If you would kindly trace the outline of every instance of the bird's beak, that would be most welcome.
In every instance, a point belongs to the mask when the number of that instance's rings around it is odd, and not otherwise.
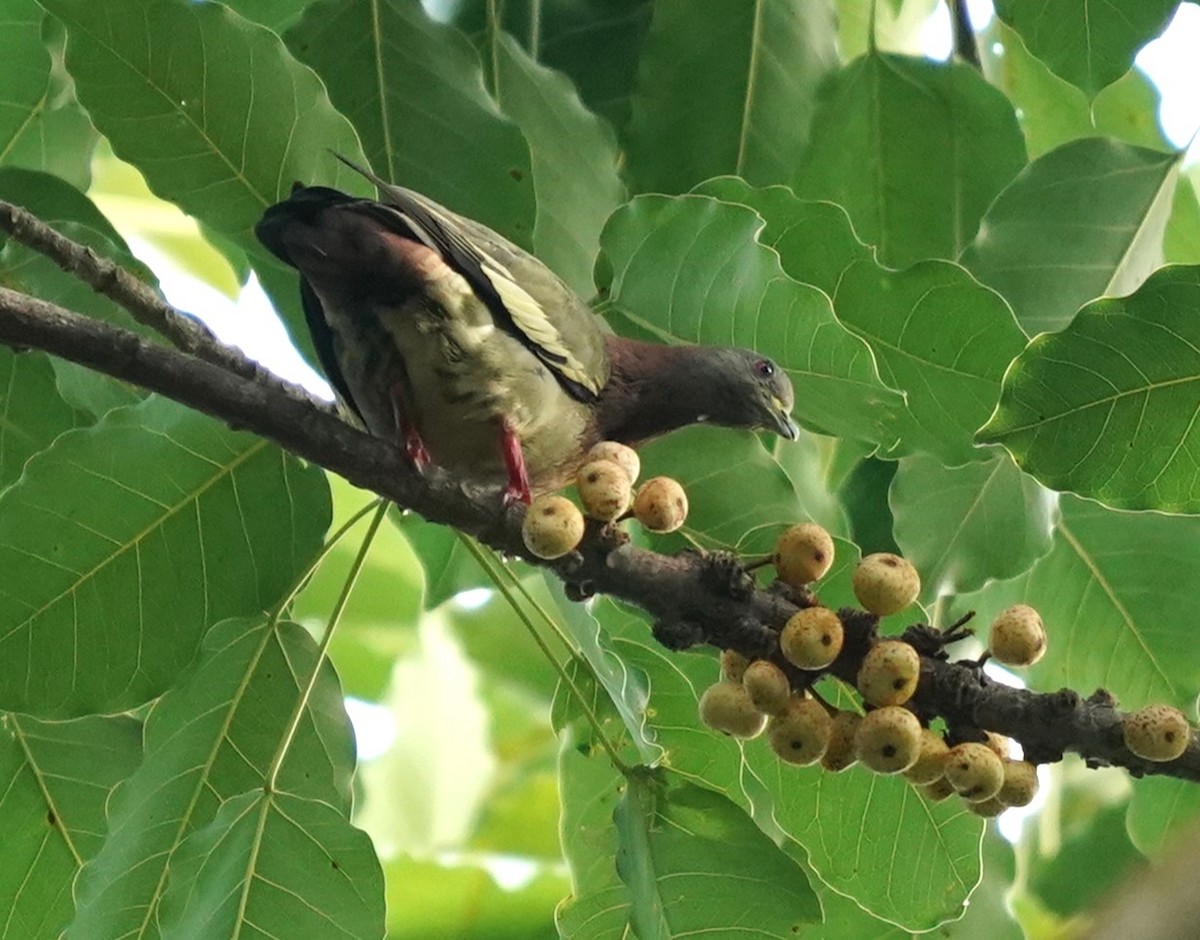
[[[790,411],[783,401],[778,398],[773,398],[771,412],[772,422],[771,426],[774,431],[790,441],[795,441],[799,438],[800,428],[790,415]]]

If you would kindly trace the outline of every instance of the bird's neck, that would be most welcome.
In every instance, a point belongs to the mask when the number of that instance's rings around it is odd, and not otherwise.
[[[597,414],[597,431],[600,439],[614,440],[633,445],[648,440],[684,426],[708,420],[713,392],[704,378],[704,347],[665,345],[606,335],[611,371],[609,381],[602,393]]]

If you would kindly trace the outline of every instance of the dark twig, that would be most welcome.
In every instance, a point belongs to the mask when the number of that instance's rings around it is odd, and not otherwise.
[[[955,54],[965,62],[977,69],[981,69],[981,64],[976,37],[970,19],[966,0],[948,0],[951,12],[954,47]]]

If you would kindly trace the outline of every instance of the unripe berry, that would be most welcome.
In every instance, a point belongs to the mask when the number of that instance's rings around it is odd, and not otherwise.
[[[922,786],[921,790],[926,799],[932,802],[940,802],[955,794],[954,788],[943,776],[930,783]]]
[[[586,455],[586,462],[601,460],[609,461],[617,464],[625,470],[631,484],[636,481],[640,471],[640,459],[636,451],[625,445],[615,441],[602,441],[593,446]]]
[[[621,516],[628,509],[632,496],[632,484],[622,466],[610,461],[597,460],[585,464],[580,470],[576,479],[577,490],[587,516],[602,522],[609,522]]]
[[[1038,787],[1037,768],[1027,761],[1003,760],[1004,779],[996,799],[1006,806],[1015,807],[1027,806],[1035,797]]]
[[[920,723],[912,712],[900,706],[887,706],[870,711],[861,721],[855,735],[855,750],[858,761],[876,773],[885,774],[898,774],[912,766],[919,756],[922,740]]]
[[[994,732],[985,732],[986,738],[985,744],[1003,760],[1009,759],[1011,755],[1012,743],[1011,739],[1004,735]]]
[[[987,800],[976,802],[968,802],[968,807],[974,814],[984,818],[993,818],[1000,815],[1008,806],[996,796]]]
[[[826,668],[835,660],[841,651],[844,639],[843,625],[835,612],[825,607],[813,607],[800,610],[789,619],[780,636],[780,646],[784,656],[790,662],[800,668],[813,670]]]
[[[878,553],[868,555],[861,560],[853,573],[852,583],[855,596],[864,609],[879,616],[885,616],[898,612],[913,602],[920,592],[920,581],[918,573],[911,563],[899,556],[891,553]]]
[[[1178,709],[1165,705],[1148,705],[1126,716],[1122,724],[1125,744],[1134,754],[1148,761],[1163,762],[1174,760],[1183,754],[1189,743],[1191,731],[1187,718]]]
[[[761,732],[766,722],[766,717],[757,710],[741,683],[724,679],[707,688],[699,701],[699,715],[702,722],[713,729],[740,738],[753,738]]]
[[[668,533],[679,529],[686,520],[688,509],[687,497],[681,485],[672,478],[662,476],[649,479],[639,489],[633,501],[633,511],[636,518],[647,531],[659,533]]]
[[[727,649],[722,652],[720,659],[720,670],[722,678],[736,682],[741,682],[750,662],[743,654],[733,649]]]
[[[853,765],[857,759],[855,751],[855,735],[862,718],[855,712],[840,710],[832,716],[831,733],[829,743],[821,760],[822,767],[829,772],[838,773]]]
[[[816,700],[792,696],[783,712],[770,720],[768,727],[768,738],[771,748],[780,759],[788,763],[804,766],[818,762],[826,750],[831,736],[832,722],[824,706]]]
[[[911,698],[917,687],[920,669],[920,656],[912,646],[900,640],[882,640],[871,647],[864,658],[857,677],[857,687],[866,702],[878,706],[903,704]]]
[[[522,528],[523,541],[531,553],[542,559],[555,559],[567,554],[578,545],[584,535],[584,519],[578,508],[569,499],[556,495],[542,495],[533,500],[526,513]]]
[[[989,647],[992,656],[998,663],[1018,667],[1033,665],[1042,657],[1046,649],[1046,634],[1041,617],[1035,609],[1027,605],[1019,604],[1007,608],[998,615],[990,628]]]
[[[969,802],[980,802],[991,799],[998,794],[1004,780],[1004,771],[1001,759],[983,743],[968,742],[953,747],[944,759],[944,775],[959,795]]]
[[[832,565],[834,558],[834,545],[830,534],[820,525],[811,522],[793,525],[780,535],[776,543],[773,560],[778,578],[793,587],[800,588],[824,576]]]
[[[920,752],[916,762],[904,773],[905,779],[914,784],[929,784],[944,776],[944,759],[949,749],[942,736],[928,728],[923,728]]]
[[[743,684],[751,700],[757,709],[767,715],[776,715],[783,711],[787,705],[791,694],[790,683],[785,673],[776,664],[766,660],[756,660],[749,665],[743,676]]]

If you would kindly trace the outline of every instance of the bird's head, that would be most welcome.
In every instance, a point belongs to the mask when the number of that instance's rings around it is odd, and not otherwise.
[[[714,394],[712,411],[706,418],[713,423],[735,427],[759,428],[774,431],[789,440],[797,440],[800,429],[791,416],[794,399],[793,387],[785,371],[770,359],[751,350],[736,348],[713,348],[711,352],[713,376],[712,387]]]

